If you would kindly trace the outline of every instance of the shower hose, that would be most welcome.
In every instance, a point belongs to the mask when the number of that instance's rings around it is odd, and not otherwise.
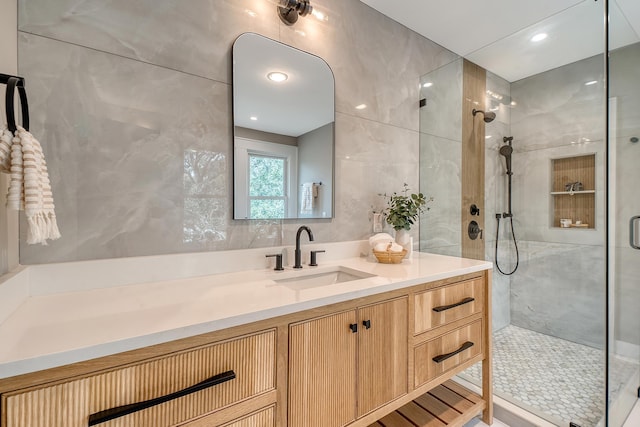
[[[500,222],[501,214],[496,214],[497,221],[497,225],[495,245],[495,261],[496,267],[501,274],[506,275],[510,275],[514,274],[517,269],[519,265],[519,253],[513,225],[513,216],[511,215],[508,216],[509,220],[510,220],[511,232],[513,239],[516,255],[516,261],[515,266],[512,271],[508,272],[504,272],[500,267],[498,260],[499,231],[500,227]]]

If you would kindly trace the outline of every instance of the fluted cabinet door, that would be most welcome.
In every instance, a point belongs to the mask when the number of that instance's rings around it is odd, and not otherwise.
[[[408,320],[407,307],[408,301],[407,297],[360,308],[358,312],[359,325],[361,329],[358,334],[359,339],[358,360],[358,416],[362,416],[408,392],[408,335],[407,330]]]
[[[288,427],[342,427],[356,418],[356,357],[357,335],[350,328],[356,321],[356,312],[353,310],[292,325],[290,329],[289,380],[289,416]]]

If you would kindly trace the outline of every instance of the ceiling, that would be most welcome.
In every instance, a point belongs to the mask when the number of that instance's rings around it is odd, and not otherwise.
[[[360,0],[364,3],[420,34],[511,82],[601,53],[604,49],[604,35],[603,1],[591,0],[492,0],[488,1],[462,0],[444,2],[432,0],[403,0],[402,7],[398,7],[398,2],[389,0]],[[640,41],[640,0],[610,0],[610,47],[613,49]],[[548,38],[536,43],[531,42],[531,36],[542,32],[548,34]]]
[[[295,137],[300,136],[334,121],[334,78],[331,70],[325,61],[318,57],[259,35],[252,33],[245,33],[236,40],[233,49],[233,75],[234,125],[259,131]],[[268,80],[267,75],[271,72],[284,72],[287,76],[286,81],[278,83]]]

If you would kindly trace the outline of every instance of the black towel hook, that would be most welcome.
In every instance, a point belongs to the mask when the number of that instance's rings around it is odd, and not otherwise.
[[[18,87],[22,114],[23,128],[28,131],[29,129],[29,121],[28,102],[24,82],[24,78],[10,75],[0,74],[0,83],[7,84],[5,102],[8,129],[14,134],[17,129],[15,121],[14,100],[15,88]]]

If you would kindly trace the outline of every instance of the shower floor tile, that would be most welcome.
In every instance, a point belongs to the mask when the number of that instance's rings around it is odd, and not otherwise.
[[[572,421],[583,427],[595,427],[604,414],[604,351],[510,325],[494,333],[493,361],[494,393],[552,422],[567,425]],[[617,390],[638,371],[638,364],[619,359],[613,359],[611,367],[612,382],[610,390]],[[462,373],[462,377],[477,383],[481,377],[481,365],[477,364]]]

